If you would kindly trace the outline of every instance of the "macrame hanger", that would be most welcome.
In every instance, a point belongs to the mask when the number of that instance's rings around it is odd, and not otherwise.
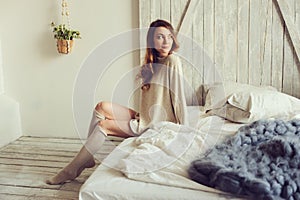
[[[67,0],[62,0],[62,13],[61,11],[62,19],[62,24],[65,24],[66,23],[68,29],[70,29],[71,28],[70,23],[70,19],[69,17],[70,13],[69,13]]]

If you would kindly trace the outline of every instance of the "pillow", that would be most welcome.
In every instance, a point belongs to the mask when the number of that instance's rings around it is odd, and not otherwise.
[[[276,88],[269,86],[263,87],[259,87],[247,84],[238,83],[234,82],[218,82],[220,83],[216,83],[208,85],[204,85],[204,93],[206,94],[205,99],[205,103],[204,107],[205,111],[208,111],[212,109],[215,109],[223,107],[226,104],[228,97],[234,93],[245,91],[249,91],[264,89],[262,90],[267,90],[265,89],[276,91]]]
[[[210,110],[209,112],[208,110],[208,114],[212,115],[216,115],[226,119],[230,121],[241,123],[248,123],[249,121],[250,115],[251,113],[247,111],[241,109],[231,105],[231,104],[226,103],[223,107]]]
[[[220,108],[215,108],[209,111],[209,113],[223,117],[231,121],[243,123],[250,123],[260,119],[276,118],[280,118],[289,119],[294,116],[295,113],[300,113],[300,100],[296,98],[286,94],[277,91],[266,89],[260,88],[258,89],[241,91],[232,94],[227,98],[227,102]]]

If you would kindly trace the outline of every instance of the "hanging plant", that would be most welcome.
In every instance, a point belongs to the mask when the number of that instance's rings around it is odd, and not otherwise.
[[[80,33],[78,30],[74,30],[70,28],[70,23],[68,7],[66,0],[62,0],[62,13],[61,11],[62,17],[62,23],[56,26],[54,22],[50,23],[53,28],[54,37],[57,41],[57,49],[59,53],[67,54],[70,53],[73,47],[74,40],[72,39],[80,39],[81,37]],[[65,20],[67,20],[67,24],[65,24]]]
[[[71,40],[81,38],[80,33],[79,31],[73,30],[66,28],[66,25],[64,24],[60,24],[56,26],[55,25],[52,21],[54,36],[55,39],[66,40]]]

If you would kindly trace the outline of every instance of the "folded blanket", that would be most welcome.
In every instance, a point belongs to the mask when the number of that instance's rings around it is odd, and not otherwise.
[[[274,120],[261,120],[242,127],[238,130],[237,134],[229,138],[221,144],[215,146],[204,155],[193,161],[188,169],[188,173],[191,179],[201,184],[238,195],[245,195],[259,199],[279,199],[300,200],[300,120],[295,119],[290,121]]]

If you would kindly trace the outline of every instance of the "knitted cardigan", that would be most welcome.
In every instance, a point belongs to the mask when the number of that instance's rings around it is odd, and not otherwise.
[[[182,69],[182,65],[180,59],[177,55],[172,54],[167,57],[160,60],[156,63],[153,66],[156,72],[153,76],[150,83],[150,88],[147,90],[141,90],[140,101],[139,116],[140,114],[139,125],[139,132],[143,131],[152,124],[163,121],[167,121],[182,124],[188,125],[188,119],[187,112],[186,101],[184,93],[184,81]]]

